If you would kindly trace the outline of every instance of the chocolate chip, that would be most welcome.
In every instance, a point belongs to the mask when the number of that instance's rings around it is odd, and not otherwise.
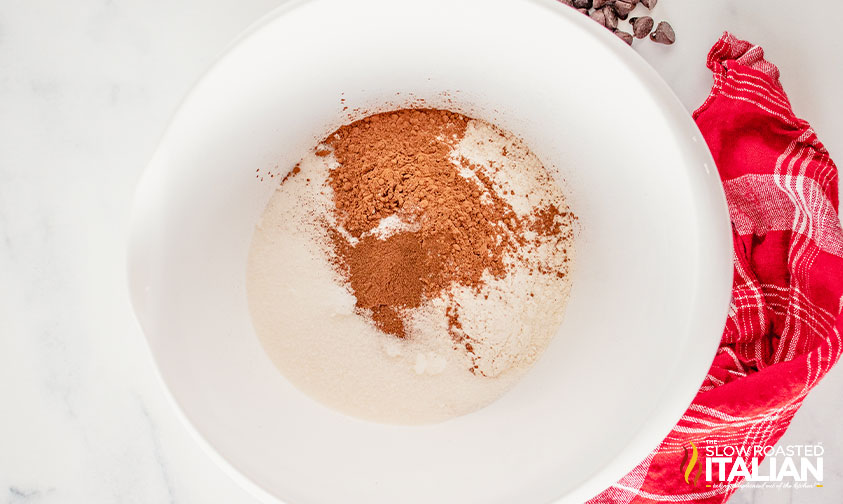
[[[607,5],[601,9],[604,15],[605,19],[605,27],[611,30],[615,30],[618,25],[618,21],[616,13],[611,5]]]
[[[597,9],[592,11],[589,15],[591,18],[602,26],[606,27],[606,20],[605,15],[602,9]]]
[[[573,6],[578,9],[590,9],[592,6],[592,0],[573,0]]]
[[[648,9],[652,10],[656,5],[658,0],[640,0],[643,5]]]
[[[593,0],[593,8],[596,9],[600,9],[606,5],[609,4],[614,3],[615,0]]]
[[[613,33],[629,45],[631,46],[633,42],[633,35],[621,30],[617,30]]]
[[[654,24],[653,19],[649,16],[642,17],[634,17],[629,20],[633,28],[633,32],[635,37],[639,39],[643,39],[652,31]]]
[[[667,21],[662,21],[650,35],[650,39],[655,42],[668,45],[672,45],[675,41],[675,33],[671,25]]]
[[[627,19],[630,12],[634,9],[636,5],[632,1],[628,0],[617,0],[613,5],[614,10],[619,18],[623,20]]]

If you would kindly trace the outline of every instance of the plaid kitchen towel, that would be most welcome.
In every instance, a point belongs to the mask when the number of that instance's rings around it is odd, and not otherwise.
[[[779,70],[765,59],[762,48],[726,33],[711,49],[707,63],[714,75],[714,86],[708,99],[693,115],[715,159],[724,187],[733,228],[734,252],[734,283],[729,315],[716,358],[693,403],[660,446],[624,478],[589,502],[595,504],[671,502],[676,503],[724,503],[753,470],[752,458],[770,455],[782,461],[771,448],[781,437],[806,396],[840,357],[843,326],[843,235],[838,214],[838,179],[836,167],[808,123],[795,116],[779,81]],[[793,469],[780,463],[776,470],[793,474],[805,471],[813,487],[811,468],[800,468],[798,455]],[[713,455],[724,456],[727,460],[709,460]],[[807,459],[816,466],[816,457]]]

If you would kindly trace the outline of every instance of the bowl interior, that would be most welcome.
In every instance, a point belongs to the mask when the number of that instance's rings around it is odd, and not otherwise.
[[[292,503],[548,502],[561,497],[580,501],[614,481],[658,444],[688,405],[710,364],[725,318],[731,281],[730,236],[722,193],[711,159],[695,127],[668,89],[630,49],[579,14],[550,0],[396,2],[392,0],[314,0],[288,2],[226,53],[193,90],[174,119],[137,191],[129,267],[133,301],[163,378],[181,411],[214,452],[264,493]],[[345,417],[309,399],[283,378],[264,354],[250,324],[245,295],[246,258],[253,228],[278,180],[318,139],[362,113],[416,104],[446,108],[491,121],[520,135],[560,180],[583,227],[577,244],[572,293],[560,333],[525,379],[500,400],[481,411],[440,424],[414,427],[380,425]]]

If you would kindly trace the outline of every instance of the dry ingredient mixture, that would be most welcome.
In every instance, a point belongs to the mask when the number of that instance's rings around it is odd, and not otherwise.
[[[412,423],[436,421],[463,414],[488,404],[508,389],[538,357],[560,325],[569,288],[569,271],[575,216],[569,211],[560,188],[538,159],[520,140],[488,123],[441,109],[408,109],[371,116],[338,129],[309,153],[282,181],[258,224],[250,253],[248,281],[250,307],[259,337],[278,367],[294,383],[323,402],[354,415],[385,422]]]

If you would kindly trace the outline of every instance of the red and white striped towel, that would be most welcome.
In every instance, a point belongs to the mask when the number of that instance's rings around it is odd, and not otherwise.
[[[703,454],[707,448],[771,446],[782,436],[805,397],[840,357],[843,320],[843,236],[838,215],[837,169],[808,123],[797,118],[779,81],[779,69],[764,59],[763,49],[726,33],[709,52],[708,66],[714,73],[714,86],[708,99],[693,115],[712,152],[723,181],[733,227],[735,272],[730,313],[715,360],[692,405],[660,446],[624,478],[589,502],[595,504],[670,502],[715,504],[725,502],[736,487],[724,485],[714,470],[710,481],[692,478],[686,483],[683,469],[689,459],[687,450],[691,443]]]

